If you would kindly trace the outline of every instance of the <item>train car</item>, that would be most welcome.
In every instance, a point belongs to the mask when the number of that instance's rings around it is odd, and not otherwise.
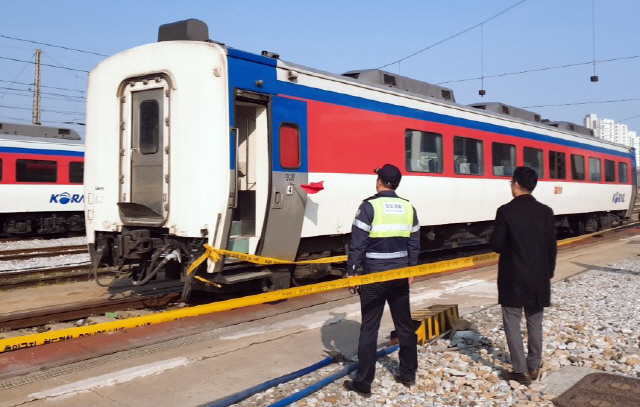
[[[377,70],[359,70],[337,75],[282,61],[275,53],[250,54],[209,40],[207,26],[197,19],[161,26],[158,42],[131,49],[104,60],[90,73],[87,109],[87,165],[85,183],[87,234],[95,267],[114,266],[131,275],[134,284],[144,284],[164,269],[167,277],[184,279],[186,288],[223,292],[255,286],[266,290],[285,287],[302,280],[342,273],[332,265],[280,266],[256,266],[228,258],[204,263],[186,278],[185,270],[203,251],[203,245],[285,260],[300,260],[345,253],[355,212],[361,201],[375,192],[375,168],[391,162],[404,171],[398,194],[410,200],[419,214],[423,247],[428,248],[469,238],[488,239],[497,208],[511,199],[509,181],[515,166],[527,165],[537,169],[540,181],[534,195],[555,210],[558,229],[582,233],[608,227],[631,214],[636,193],[636,168],[633,149],[596,138],[577,127],[543,121],[539,115],[499,103],[466,106],[456,103],[452,90]]]
[[[76,131],[70,129],[33,125],[0,123],[0,235],[7,236],[49,235],[70,232],[82,232],[84,228],[84,200],[83,196],[84,144]]]

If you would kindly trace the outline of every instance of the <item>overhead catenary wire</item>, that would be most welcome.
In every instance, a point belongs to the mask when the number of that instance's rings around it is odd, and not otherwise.
[[[468,32],[494,19],[527,1],[525,0],[520,0],[519,2],[482,21],[481,22],[459,32],[455,34],[426,47],[407,56],[386,64],[379,67],[378,70],[394,64],[399,63],[403,61],[413,57],[436,46],[455,38]]]
[[[518,71],[511,72],[492,75],[484,75],[484,78],[495,78],[507,76],[523,74],[558,69],[588,65],[592,64],[592,61],[583,62],[561,65]],[[632,55],[634,56],[611,58],[610,59],[595,61],[598,63],[603,63],[612,62],[631,59],[640,58],[640,55]],[[478,76],[473,78],[469,78],[456,80],[445,81],[436,83],[439,85],[447,84],[464,82],[469,81],[475,81],[480,79]]]
[[[30,40],[13,37],[8,36],[4,35],[0,35],[0,38],[3,38],[18,41],[26,42],[34,44],[46,46],[56,48],[77,52],[94,55],[98,56],[107,57],[108,55],[98,53],[91,51],[82,50],[74,48],[63,46],[57,45],[41,42]]]
[[[47,109],[42,109],[43,112],[56,113],[60,114],[77,115],[85,115],[84,113],[76,112],[62,111]],[[14,109],[17,110],[32,110],[32,107],[26,107],[12,106],[0,105],[0,108]]]
[[[54,65],[41,63],[40,65],[54,68],[77,72],[87,73],[88,75],[89,71],[62,66],[58,66]],[[4,60],[8,60],[18,62],[19,62],[36,65],[34,61],[30,61],[18,59],[17,58],[1,57],[0,55],[0,59]]]
[[[80,90],[74,89],[65,88],[50,86],[41,85],[42,88],[54,89],[59,90],[74,92],[78,92],[82,94],[86,93],[85,92],[84,90]],[[33,83],[29,83],[13,81],[9,81],[0,79],[0,82],[16,84],[28,86],[33,86],[34,84]]]
[[[612,103],[627,102],[636,101],[640,101],[640,98],[628,98],[626,99],[609,100],[603,101],[596,101],[580,102],[576,102],[557,104],[538,105],[534,106],[523,106],[523,108],[532,108],[553,107],[572,106],[576,105],[597,104]]]

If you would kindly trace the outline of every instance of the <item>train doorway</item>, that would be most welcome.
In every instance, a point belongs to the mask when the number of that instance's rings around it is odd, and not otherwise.
[[[232,189],[230,197],[230,206],[232,210],[231,221],[227,246],[229,250],[247,253],[255,253],[261,237],[268,197],[269,169],[268,155],[264,153],[269,150],[268,143],[268,108],[269,100],[267,96],[253,93],[237,91],[234,109],[234,165],[235,171],[232,171]]]

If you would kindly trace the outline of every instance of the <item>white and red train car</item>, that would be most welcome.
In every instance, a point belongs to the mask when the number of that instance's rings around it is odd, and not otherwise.
[[[11,236],[44,235],[84,231],[84,221],[83,174],[84,170],[84,144],[77,132],[71,129],[7,123],[0,123],[0,235]]]
[[[85,180],[87,234],[96,265],[112,265],[131,271],[136,284],[143,284],[164,268],[168,277],[183,277],[188,266],[202,251],[202,244],[286,260],[303,259],[344,253],[355,212],[362,199],[374,194],[375,180],[374,168],[392,162],[404,172],[398,193],[417,207],[424,248],[472,236],[487,239],[497,208],[511,199],[508,182],[515,166],[527,165],[536,168],[541,178],[534,195],[555,210],[558,228],[581,233],[608,227],[632,213],[636,188],[636,168],[633,149],[596,138],[579,125],[543,122],[537,114],[497,103],[466,106],[455,103],[452,90],[376,70],[355,71],[336,75],[288,63],[271,53],[249,54],[208,40],[208,28],[197,19],[161,26],[158,42],[128,50],[102,61],[90,74],[87,111],[87,166]],[[186,279],[195,288],[222,291],[258,284],[266,288],[287,286],[292,278],[311,278],[338,272],[327,265],[288,267],[255,266],[223,259],[217,262],[209,261],[197,270],[198,280]]]

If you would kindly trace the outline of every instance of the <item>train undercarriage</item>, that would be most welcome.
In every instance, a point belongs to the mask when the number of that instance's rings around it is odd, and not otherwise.
[[[135,228],[129,227],[118,233],[97,232],[96,243],[90,246],[95,277],[99,284],[104,285],[98,280],[97,269],[103,267],[113,267],[117,269],[118,277],[129,276],[135,286],[143,285],[159,277],[182,281],[184,285],[183,297],[186,301],[193,290],[207,291],[217,293],[228,293],[246,290],[269,291],[307,283],[329,277],[339,277],[343,275],[343,267],[330,264],[296,265],[257,265],[230,258],[224,260],[224,265],[214,273],[206,273],[206,261],[191,274],[187,275],[188,267],[203,254],[206,238],[187,238],[170,235],[165,228]],[[421,227],[421,246],[424,251],[447,247],[454,248],[470,242],[477,244],[488,243],[494,222],[489,221],[476,223]],[[559,235],[580,235],[620,225],[624,219],[625,211],[556,216],[556,228]],[[349,235],[310,237],[300,241],[297,260],[307,260],[344,254],[348,249]]]
[[[0,235],[8,237],[17,237],[61,234],[69,232],[82,232],[85,228],[83,212],[64,212],[58,213],[44,212],[42,213],[16,213],[0,214]]]

